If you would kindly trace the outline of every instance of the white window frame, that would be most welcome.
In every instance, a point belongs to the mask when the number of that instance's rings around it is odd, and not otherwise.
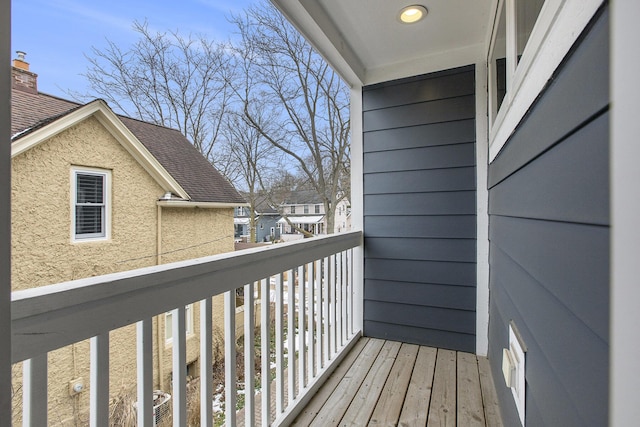
[[[70,218],[71,230],[71,241],[75,243],[89,242],[109,240],[111,237],[111,212],[112,208],[111,191],[111,171],[103,169],[72,166],[70,175],[71,201]],[[103,205],[103,231],[100,233],[81,235],[76,234],[76,217],[77,195],[77,179],[78,175],[91,175],[102,176],[104,180],[103,196],[104,200]]]
[[[194,335],[194,323],[193,304],[189,304],[185,306],[185,330],[186,336]],[[172,344],[173,340],[173,333],[170,337],[168,334],[169,329],[166,325],[172,325],[172,319],[173,311],[169,311],[165,313],[165,344]]]
[[[515,0],[499,0],[497,10],[500,10],[503,1],[507,4],[506,10],[507,16],[507,92],[495,119],[490,125],[490,161],[493,161],[499,152],[556,70],[586,26],[602,4],[602,0],[546,0],[542,8],[518,63],[516,59],[517,53],[515,14]],[[490,60],[494,44],[492,39],[488,46],[487,62]],[[489,94],[492,94],[494,82],[489,78]],[[494,19],[494,31],[498,24],[498,20]]]

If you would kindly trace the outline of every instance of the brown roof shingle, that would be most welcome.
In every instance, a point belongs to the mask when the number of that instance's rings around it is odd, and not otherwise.
[[[237,204],[246,204],[245,200],[236,190],[195,148],[180,131],[122,116],[118,116],[123,123],[138,139],[188,194],[192,202],[211,202]],[[83,105],[42,93],[33,94],[13,89],[12,94],[12,134],[17,141],[29,129],[47,124]]]

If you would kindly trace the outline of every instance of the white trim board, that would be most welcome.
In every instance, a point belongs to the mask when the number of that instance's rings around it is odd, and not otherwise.
[[[483,356],[488,355],[489,309],[489,240],[488,189],[487,185],[488,175],[487,96],[487,71],[486,62],[480,60],[475,66],[476,100],[476,240],[476,354]]]
[[[640,156],[640,146],[637,140],[640,133],[640,122],[637,117],[637,103],[640,93],[637,71],[640,66],[640,58],[637,53],[637,43],[640,38],[640,28],[637,19],[640,14],[640,1],[616,1],[611,6],[611,134],[610,150],[611,196],[611,275],[610,300],[610,338],[609,425],[615,427],[635,425],[640,417],[637,388],[640,377],[640,362],[638,356],[640,349],[637,327],[640,323],[640,311],[637,304],[640,299],[638,249],[640,238],[640,228],[637,223],[640,216],[640,200],[637,185],[640,180],[640,169],[637,165],[637,160]]]

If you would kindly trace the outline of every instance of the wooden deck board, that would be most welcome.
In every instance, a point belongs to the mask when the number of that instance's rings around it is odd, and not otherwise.
[[[397,425],[409,385],[409,384],[418,353],[419,346],[410,344],[402,344],[394,364],[368,424],[370,426],[393,426]]]
[[[317,392],[301,413],[296,419],[293,425],[306,426],[310,425],[319,412],[353,364],[356,359],[360,354],[369,340],[369,338],[362,338],[356,343],[351,351],[334,371],[323,385],[321,389]]]
[[[337,426],[342,418],[347,409],[373,363],[384,344],[384,340],[374,339],[370,339],[361,353],[362,357],[358,358],[347,372],[334,391],[319,412],[310,425],[313,426],[324,427]]]
[[[438,349],[431,401],[428,418],[427,426],[456,426],[456,400],[457,396],[456,389],[456,352],[450,350]]]
[[[479,375],[477,357],[473,354],[458,352],[457,355],[457,420],[459,425],[470,426],[486,426]]]
[[[334,426],[451,426],[460,425],[501,427],[502,423],[494,386],[487,359],[472,354],[375,339],[363,338],[321,388],[296,420],[295,425]]]
[[[502,425],[501,416],[494,384],[490,369],[489,360],[485,357],[478,357],[478,365],[482,396],[486,423],[487,427],[501,427]]]
[[[368,422],[386,382],[397,356],[401,346],[399,342],[386,341],[376,360],[367,374],[364,381],[352,401],[347,411],[340,422],[340,426],[358,426]]]
[[[400,416],[399,425],[404,426],[424,426],[426,425],[432,392],[432,388],[436,362],[437,349],[429,347],[420,347],[418,353],[406,396],[403,408]]]

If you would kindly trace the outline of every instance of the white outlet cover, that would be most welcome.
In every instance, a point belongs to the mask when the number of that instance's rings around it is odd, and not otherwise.
[[[525,360],[525,347],[521,341],[519,334],[514,331],[514,326],[510,323],[509,330],[509,352],[514,365],[514,370],[511,385],[511,389],[516,405],[522,426],[525,426],[525,404],[526,398],[525,394],[526,386],[525,375],[526,371]]]

